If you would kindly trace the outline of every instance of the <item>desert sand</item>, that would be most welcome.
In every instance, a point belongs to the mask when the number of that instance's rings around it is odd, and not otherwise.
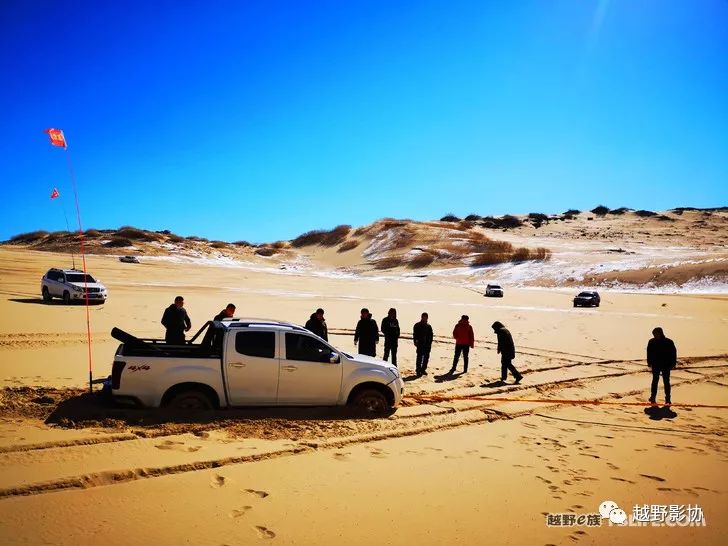
[[[121,264],[114,254],[88,256],[88,268],[109,287],[109,302],[91,308],[94,378],[108,376],[117,342],[108,335],[114,325],[141,337],[161,337],[160,316],[176,294],[183,295],[195,330],[231,301],[238,305],[238,316],[275,318],[303,323],[317,306],[324,307],[333,345],[353,352],[352,332],[361,307],[367,306],[378,320],[396,306],[404,337],[400,342],[399,367],[408,381],[403,406],[390,416],[366,420],[336,409],[239,409],[184,421],[161,412],[108,408],[86,392],[88,373],[84,307],[41,303],[39,281],[49,266],[68,266],[68,255],[8,246],[0,248],[0,410],[0,541],[4,544],[245,544],[268,541],[286,544],[498,544],[645,544],[723,544],[728,533],[728,295],[719,291],[602,290],[602,306],[597,309],[573,309],[570,299],[584,279],[541,282],[547,271],[510,286],[490,272],[474,276],[457,264],[430,270],[359,268],[365,247],[350,255],[313,247],[288,260],[255,256],[223,260],[189,256],[171,260],[160,254],[139,264]],[[631,516],[634,505],[698,505],[706,525],[688,527],[616,526],[603,519],[600,526],[547,527],[547,513],[594,514],[604,500],[613,500]],[[647,239],[615,236],[616,242],[646,259],[630,272],[653,268],[676,254],[681,265],[689,255],[694,262],[724,267],[725,249],[701,232],[686,245],[668,237],[652,243],[659,251],[646,251]],[[680,365],[673,373],[673,407],[647,407],[650,376],[644,359],[645,345],[654,326],[662,326],[678,347]],[[547,226],[537,234],[503,233],[517,245],[530,236],[554,253],[551,260],[567,260],[571,248],[594,250],[572,268],[585,272],[584,263],[604,263],[615,243],[595,236],[581,242]],[[469,314],[477,338],[468,373],[445,377],[452,357],[451,329],[461,314]],[[490,325],[498,319],[513,331],[518,353],[515,364],[525,377],[521,385],[499,383],[500,366]],[[415,379],[411,327],[426,310],[436,335],[428,376]],[[482,297],[485,281],[501,280],[507,292],[502,300]]]

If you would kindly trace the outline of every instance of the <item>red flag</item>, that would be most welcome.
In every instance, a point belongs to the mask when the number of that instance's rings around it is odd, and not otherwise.
[[[67,144],[62,130],[53,128],[50,128],[43,131],[49,135],[51,144],[54,146],[66,148]]]
[[[55,188],[54,187],[50,195],[50,199],[54,199],[59,197],[60,195],[57,189]]]

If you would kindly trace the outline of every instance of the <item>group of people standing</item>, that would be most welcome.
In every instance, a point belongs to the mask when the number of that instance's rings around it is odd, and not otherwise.
[[[399,342],[401,332],[396,309],[391,307],[379,326],[367,308],[362,308],[353,338],[360,354],[375,357],[381,331],[384,338],[384,360],[388,361],[391,355],[392,364],[396,366]],[[666,337],[662,328],[655,328],[647,347],[647,363],[653,374],[650,402],[655,404],[659,380],[662,375],[666,405],[671,403],[670,371],[677,365],[677,352],[673,341]],[[191,328],[191,321],[184,306],[184,297],[176,296],[173,303],[165,309],[161,322],[165,328],[165,342],[172,344],[185,344],[185,335]],[[416,376],[426,375],[434,336],[433,330],[428,321],[430,316],[425,311],[412,330],[412,339],[416,349]],[[461,355],[463,359],[463,374],[468,371],[470,349],[475,347],[475,335],[467,315],[463,315],[451,332],[455,342],[453,362],[448,374],[455,374]],[[501,358],[501,380],[506,381],[509,371],[513,376],[517,385],[524,377],[515,367],[512,362],[516,354],[513,338],[508,329],[499,321],[495,321],[491,326],[497,337],[497,351]],[[323,308],[313,312],[304,327],[328,342],[328,331]],[[230,303],[212,319],[219,320],[233,317],[236,309],[234,304]]]
[[[368,308],[361,308],[360,317],[354,332],[354,342],[358,347],[359,354],[376,357],[376,347],[380,340],[380,332],[384,339],[383,360],[389,361],[390,357],[393,365],[397,366],[397,356],[401,331],[396,309],[391,307],[379,325]],[[427,371],[434,335],[429,319],[428,313],[422,313],[420,320],[412,327],[412,339],[416,349],[415,372],[417,376],[427,375]],[[454,328],[452,335],[455,341],[455,349],[452,366],[447,374],[455,375],[461,355],[463,359],[463,374],[468,372],[470,350],[475,344],[475,335],[467,315],[463,315]],[[498,340],[497,352],[501,355],[501,380],[506,381],[509,370],[518,384],[523,377],[514,366],[512,362],[515,357],[515,346],[511,334],[501,322],[495,321],[492,326]],[[323,339],[328,341],[328,331],[324,317],[324,310],[320,308],[310,316],[304,327]]]

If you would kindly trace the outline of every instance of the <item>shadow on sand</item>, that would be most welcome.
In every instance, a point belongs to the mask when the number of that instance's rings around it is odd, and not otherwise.
[[[8,301],[18,303],[28,304],[49,305],[65,305],[62,300],[56,299],[46,302],[41,298],[9,298]],[[73,300],[67,305],[81,305],[85,303],[83,300]],[[95,301],[89,301],[89,304],[93,306],[101,305],[105,302]]]
[[[654,420],[671,419],[677,417],[677,413],[672,410],[671,407],[666,405],[661,407],[656,405],[644,408],[644,413],[649,416],[650,420]]]
[[[62,300],[53,300],[49,303],[44,302],[42,298],[9,298],[8,301],[12,302],[28,304],[53,305],[52,304],[58,305],[62,304]]]
[[[64,427],[117,426],[121,425],[151,427],[170,423],[201,424],[218,422],[279,420],[292,421],[328,421],[355,419],[372,419],[385,418],[393,414],[393,410],[383,414],[373,414],[357,408],[345,407],[294,407],[242,408],[201,411],[183,411],[160,408],[142,408],[119,405],[99,393],[85,393],[62,400],[46,418],[45,423]]]
[[[464,372],[456,372],[454,373],[448,372],[441,375],[435,375],[434,378],[435,383],[441,383],[451,381],[456,379],[464,374]]]
[[[502,387],[508,385],[507,383],[501,380],[496,380],[489,383],[482,384],[481,387],[486,388],[495,388]]]

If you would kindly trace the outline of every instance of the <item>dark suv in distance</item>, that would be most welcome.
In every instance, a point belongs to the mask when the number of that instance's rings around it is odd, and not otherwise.
[[[599,294],[595,291],[581,291],[573,300],[573,307],[600,307],[600,298]]]

